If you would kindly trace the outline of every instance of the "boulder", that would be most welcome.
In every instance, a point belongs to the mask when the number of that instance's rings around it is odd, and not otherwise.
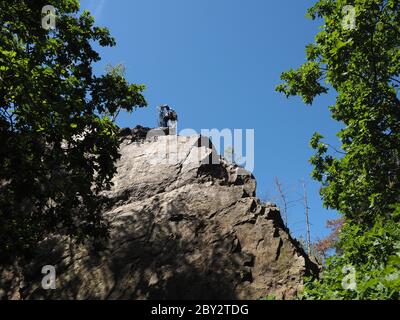
[[[305,253],[298,242],[291,237],[282,220],[279,210],[275,205],[262,203],[256,196],[256,180],[252,174],[237,166],[229,164],[218,155],[208,138],[197,135],[188,137],[159,135],[145,138],[149,130],[142,127],[136,130],[124,130],[121,135],[122,139],[119,159],[112,189],[103,194],[108,200],[103,211],[111,226],[110,239],[100,245],[78,245],[60,237],[50,237],[38,246],[34,261],[21,270],[3,269],[0,285],[0,298],[29,299],[261,299],[271,294],[279,299],[292,299],[302,290],[304,276],[317,276],[318,268]],[[40,284],[44,275],[40,272],[45,265],[56,266],[56,290],[44,290]]]

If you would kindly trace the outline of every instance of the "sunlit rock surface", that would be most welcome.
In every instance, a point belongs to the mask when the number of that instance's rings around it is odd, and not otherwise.
[[[3,271],[0,286],[0,298],[29,299],[257,299],[272,295],[278,298],[292,299],[301,291],[304,276],[316,274],[318,268],[305,254],[298,243],[291,238],[283,224],[278,208],[274,205],[261,203],[256,197],[256,182],[253,175],[236,166],[230,165],[216,153],[207,137],[160,136],[162,130],[146,140],[148,129],[140,127],[132,130],[127,129],[121,130],[121,155],[112,190],[106,193],[109,202],[104,212],[112,227],[110,240],[102,247],[76,246],[65,240],[51,239],[39,245],[34,263],[24,267],[24,278],[11,268]],[[41,268],[45,265],[55,265],[57,273],[56,290],[43,290]]]

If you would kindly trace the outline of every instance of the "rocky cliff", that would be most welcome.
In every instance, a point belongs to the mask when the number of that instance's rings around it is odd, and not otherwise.
[[[317,268],[305,254],[296,241],[291,238],[283,224],[278,208],[274,205],[261,203],[256,197],[256,182],[253,175],[236,166],[231,165],[218,156],[207,138],[199,136],[183,137],[154,135],[146,140],[147,130],[139,127],[133,130],[127,129],[121,131],[121,155],[112,190],[106,193],[108,205],[104,213],[112,226],[110,240],[102,247],[77,246],[60,239],[49,239],[39,246],[35,263],[24,268],[25,277],[22,281],[11,271],[2,270],[0,297],[32,299],[46,298],[59,299],[257,299],[272,295],[278,298],[292,298],[301,290],[304,276],[316,274]],[[56,290],[46,290],[41,289],[41,268],[45,265],[55,265],[57,273]]]

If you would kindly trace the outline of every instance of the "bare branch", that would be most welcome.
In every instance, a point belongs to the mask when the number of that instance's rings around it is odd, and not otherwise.
[[[283,212],[285,219],[285,226],[288,227],[288,211],[287,213],[288,207],[287,196],[283,189],[282,185],[279,180],[278,177],[275,177],[275,184],[277,189],[279,193],[279,195],[282,201],[283,207]]]
[[[310,229],[309,212],[308,199],[306,185],[304,181],[304,180],[301,181],[302,185],[304,194],[303,196],[304,204],[306,219],[306,223],[307,231],[306,238],[307,252],[309,256],[311,253],[311,233]]]

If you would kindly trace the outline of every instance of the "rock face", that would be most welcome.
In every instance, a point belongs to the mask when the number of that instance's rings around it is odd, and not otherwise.
[[[110,202],[104,213],[112,227],[110,240],[101,248],[73,245],[66,240],[50,239],[40,245],[34,264],[25,267],[25,278],[21,281],[10,271],[3,270],[0,297],[31,299],[49,298],[54,299],[257,299],[272,295],[278,298],[292,298],[301,290],[304,276],[317,274],[317,267],[306,255],[297,242],[291,238],[283,224],[278,208],[270,204],[262,204],[256,197],[256,181],[252,175],[239,167],[227,164],[225,160],[218,156],[207,138],[199,136],[156,136],[145,140],[148,129],[140,127],[133,130],[122,130],[121,158],[118,163],[118,172],[114,179],[114,188],[106,194]],[[43,290],[41,286],[42,277],[41,270],[44,265],[55,265],[57,273],[56,290]]]

